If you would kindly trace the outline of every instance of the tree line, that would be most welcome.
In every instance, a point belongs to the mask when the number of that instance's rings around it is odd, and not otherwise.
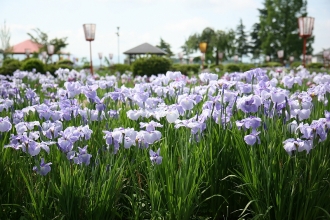
[[[239,23],[235,29],[223,30],[217,30],[207,27],[200,33],[195,33],[189,36],[185,41],[181,48],[184,54],[187,58],[192,54],[199,51],[199,42],[207,42],[206,60],[218,64],[219,60],[218,53],[223,52],[223,59],[227,60],[236,55],[241,58],[248,55],[251,59],[259,59],[263,56],[269,56],[271,60],[278,61],[277,51],[284,50],[284,55],[283,59],[287,60],[290,56],[294,56],[295,60],[299,60],[302,53],[303,42],[298,33],[298,17],[307,16],[307,0],[264,0],[262,8],[258,9],[259,15],[259,19],[252,27],[250,32],[247,31],[242,19],[240,19]],[[167,52],[169,57],[174,55],[171,50],[170,45],[162,39],[158,46]],[[307,39],[307,54],[312,54],[313,50],[312,45],[314,41],[314,36]]]

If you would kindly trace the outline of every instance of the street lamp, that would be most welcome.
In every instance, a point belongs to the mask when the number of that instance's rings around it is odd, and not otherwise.
[[[90,43],[90,67],[91,73],[93,76],[93,71],[92,56],[92,52],[91,41],[94,41],[95,37],[95,33],[96,25],[94,24],[85,24],[83,25],[85,37],[86,41],[89,41]]]
[[[270,60],[270,56],[267,55],[266,58],[266,62],[269,62]]]
[[[289,58],[290,62],[290,66],[292,64],[294,60],[294,56],[290,56]]]
[[[218,57],[220,61],[221,64],[222,62],[223,56],[223,52],[219,52],[218,55]]]
[[[47,52],[51,60],[51,64],[52,62],[52,56],[54,53],[54,45],[50,44],[48,44],[47,47]]]
[[[280,51],[277,51],[278,58],[279,58],[282,65],[283,65],[283,61],[282,60],[284,56],[284,51],[282,50],[278,50]]]
[[[102,66],[102,57],[103,57],[101,52],[98,53],[98,54],[100,61],[100,69]]]
[[[27,57],[28,59],[30,54],[30,49],[25,49],[25,53]]]
[[[298,20],[299,31],[299,35],[302,39],[303,37],[303,65],[305,68],[305,62],[306,48],[306,44],[307,38],[311,36],[312,34],[314,23],[314,18],[312,17],[299,17]]]
[[[193,62],[193,57],[190,57],[189,59],[189,63],[192,64]]]
[[[116,33],[118,37],[118,64],[119,62],[119,55],[120,57],[119,52],[119,28],[121,27],[117,27],[117,33]]]
[[[46,63],[47,53],[48,52],[44,51],[41,53],[43,61]]]
[[[323,58],[324,68],[326,68],[326,61],[328,58],[329,55],[330,57],[330,51],[328,50],[324,50],[323,53]]]
[[[110,66],[112,64],[113,54],[111,52],[109,55],[110,62]]]
[[[238,61],[238,55],[235,55],[234,58],[235,63],[239,62]]]
[[[183,57],[183,53],[179,52],[181,53],[178,53],[178,56],[180,60],[180,64],[182,64]]]
[[[202,42],[199,44],[199,48],[202,54],[201,58],[202,62],[202,69],[204,69],[204,65],[205,55],[207,48],[207,44],[206,42]]]

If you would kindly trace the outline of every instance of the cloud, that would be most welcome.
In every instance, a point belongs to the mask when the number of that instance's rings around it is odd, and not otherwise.
[[[181,32],[192,31],[199,31],[206,27],[210,24],[206,19],[199,17],[193,17],[195,18],[186,19],[176,22],[170,23],[165,25],[165,30],[169,31],[173,31],[177,32],[177,31]]]

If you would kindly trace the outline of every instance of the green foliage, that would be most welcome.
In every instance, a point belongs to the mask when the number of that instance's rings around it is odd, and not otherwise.
[[[172,71],[180,71],[182,74],[187,75],[192,74],[190,73],[197,74],[199,72],[200,66],[199,64],[173,64],[171,68],[169,69]]]
[[[248,44],[247,35],[245,31],[245,25],[244,27],[242,19],[240,19],[240,23],[237,27],[236,32],[236,51],[238,56],[242,58],[242,56],[247,54],[248,52],[249,45]]]
[[[160,44],[155,46],[163,50],[167,53],[166,56],[169,57],[173,56],[174,55],[172,51],[171,52],[171,47],[169,43],[165,42],[161,37],[160,42]]]
[[[300,61],[294,61],[296,62],[292,62],[290,65],[291,68],[296,68],[300,66],[301,64],[302,66],[302,62]]]
[[[266,62],[264,63],[263,63],[259,66],[264,67],[271,67],[269,68],[276,67],[282,67],[283,65],[281,63],[277,62]]]
[[[299,38],[298,31],[297,17],[303,16],[307,16],[307,0],[293,0],[289,1],[277,0],[265,0],[263,9],[259,10],[260,14],[260,27],[259,34],[261,42],[262,42],[261,47],[264,54],[270,55],[273,57],[277,57],[277,50],[284,50],[284,58],[282,58],[287,60],[290,55],[298,56],[302,54],[302,50],[303,40]],[[311,55],[313,51],[312,44],[314,40],[314,36],[307,39],[307,53]]]
[[[66,65],[71,66],[72,69],[74,63],[70,60],[66,59],[64,59],[62,60],[57,61],[57,65]]]
[[[163,57],[155,56],[150,56],[152,57],[141,58],[136,60],[132,65],[132,71],[134,76],[141,75],[139,76],[148,75],[146,76],[156,75],[160,73],[165,73],[170,69],[171,65],[171,61],[168,59]]]
[[[52,74],[54,76],[56,75],[54,74],[57,69],[58,71],[58,66],[55,64],[49,64],[45,66],[46,73],[47,72],[48,72]]]
[[[323,65],[322,63],[309,63],[311,64],[307,64],[307,68],[314,69],[320,69],[324,66]]]
[[[254,64],[242,63],[237,66],[239,66],[241,71],[243,72],[248,71],[252,69],[256,68]]]
[[[27,60],[23,62],[22,67],[22,69],[28,71],[32,71],[34,68],[38,74],[38,72],[44,74],[46,71],[45,65],[41,60],[33,58],[29,59],[27,59]]]
[[[236,64],[226,64],[225,67],[225,71],[228,72],[239,72],[240,70],[240,66]]]
[[[131,65],[125,64],[115,64],[110,66],[110,70],[116,72],[120,72],[122,74],[126,72],[127,71],[132,71],[132,69]]]
[[[18,60],[10,58],[8,58],[3,61],[3,65],[0,71],[0,74],[3,75],[12,75],[15,71],[20,69],[22,65],[22,63]]]

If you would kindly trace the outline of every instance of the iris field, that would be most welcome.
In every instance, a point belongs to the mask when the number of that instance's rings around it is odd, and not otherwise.
[[[82,71],[59,69],[55,76],[17,70],[12,76],[0,76],[0,219],[181,219],[330,219],[330,140],[327,136],[330,126],[330,75],[325,72],[311,72],[303,68],[292,70],[281,69],[267,70],[257,68],[246,72],[227,73],[222,76],[210,73],[202,73],[194,77],[188,77],[176,72],[134,78],[129,74],[93,77]]]

